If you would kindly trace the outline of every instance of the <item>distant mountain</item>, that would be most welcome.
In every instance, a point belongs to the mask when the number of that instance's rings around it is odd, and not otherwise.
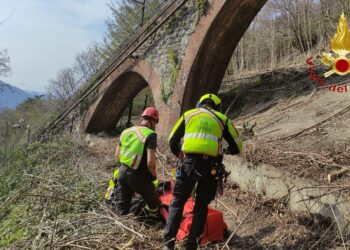
[[[28,93],[32,96],[40,95],[39,96],[41,95],[45,95],[41,92],[37,91],[25,91]]]
[[[0,110],[7,108],[12,108],[10,109],[16,108],[16,106],[22,103],[27,99],[36,95],[38,95],[42,94],[42,93],[34,91],[25,91],[21,89],[6,83],[0,80]]]

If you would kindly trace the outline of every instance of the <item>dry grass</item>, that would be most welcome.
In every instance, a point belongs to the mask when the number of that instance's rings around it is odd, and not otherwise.
[[[287,196],[280,199],[270,199],[249,193],[241,192],[237,184],[232,182],[225,183],[224,195],[216,199],[211,206],[222,211],[229,229],[233,234],[232,239],[227,242],[223,242],[204,246],[200,249],[311,249],[329,249],[342,245],[342,240],[335,223],[323,218],[316,214],[306,213],[293,213],[289,211],[287,206],[288,200]],[[160,151],[159,159],[163,162],[161,167],[172,166],[176,166],[177,162],[175,158],[171,155],[166,143],[160,143]],[[246,157],[256,164],[262,161],[258,158],[269,155],[261,151],[261,147],[256,146],[254,151],[249,145],[246,151]],[[349,230],[344,231],[345,245],[350,238]],[[320,156],[320,160],[325,161],[326,165],[331,163]],[[161,171],[169,174],[171,168]]]
[[[320,184],[327,184],[327,175],[347,165],[350,159],[350,150],[345,147],[330,145],[329,150],[325,150],[322,152],[317,153],[311,150],[307,151],[298,151],[288,150],[286,145],[273,142],[274,143],[269,143],[263,140],[253,139],[246,142],[244,156],[246,160],[254,165],[258,165],[262,163],[270,164],[283,171],[286,171],[295,176],[307,178],[317,181]],[[346,184],[348,178],[346,178],[334,183],[339,184]],[[264,148],[260,146],[264,144]]]
[[[99,154],[93,154],[85,145],[63,142],[54,142],[49,144],[38,145],[26,152],[25,158],[35,166],[32,171],[28,171],[24,168],[21,173],[26,177],[24,184],[19,185],[9,193],[0,198],[0,213],[1,217],[0,238],[1,247],[9,249],[161,249],[163,228],[161,223],[150,226],[132,216],[119,216],[103,203],[103,196],[110,173],[106,173],[106,167],[112,164],[108,158]],[[263,197],[241,192],[235,183],[225,183],[225,194],[212,203],[212,207],[222,210],[229,228],[234,233],[231,240],[227,242],[228,249],[307,249],[311,247],[325,249],[342,244],[341,238],[336,226],[328,221],[318,221],[314,215],[301,213],[297,214],[290,213],[286,206],[286,200],[270,200]],[[171,178],[171,168],[177,161],[161,147],[158,157],[162,163],[159,175],[166,179]],[[202,246],[201,249],[223,249],[226,242]],[[343,234],[344,242],[347,245],[348,234]]]

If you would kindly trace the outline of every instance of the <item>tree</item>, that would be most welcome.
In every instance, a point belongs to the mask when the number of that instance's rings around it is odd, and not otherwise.
[[[112,12],[112,18],[109,18],[106,23],[107,24],[107,28],[106,47],[115,50],[119,46],[130,38],[130,37],[137,29],[142,27],[145,21],[151,17],[153,13],[160,4],[160,0],[124,0],[120,3],[118,0],[114,0],[108,5]],[[129,108],[127,126],[131,126],[131,119],[133,103],[133,99],[130,103]]]
[[[5,75],[11,70],[9,65],[10,63],[10,58],[7,53],[7,52],[6,48],[5,50],[0,50],[0,76]],[[0,91],[2,91],[4,87],[8,87],[7,86],[0,82]],[[5,20],[0,21],[0,25],[4,23],[8,18],[4,19]]]
[[[71,67],[67,67],[60,70],[57,74],[55,79],[53,79],[49,80],[49,84],[50,84],[47,90],[49,98],[60,108],[64,107],[67,103],[70,97],[75,93],[79,86],[77,81],[76,78],[75,70]]]
[[[344,12],[350,22],[350,1],[346,0],[336,0],[332,1],[324,0],[269,0],[253,22],[242,38],[233,55],[227,71],[227,75],[235,75],[252,71],[258,71],[293,65],[304,65],[305,58],[310,54],[315,55],[320,54],[325,51],[329,50],[330,42],[335,33],[338,23],[340,14]]]
[[[100,68],[102,63],[100,51],[99,47],[97,43],[95,43],[87,48],[86,50],[82,52],[77,54],[75,60],[74,69],[77,74],[81,79],[86,81],[87,80]]]
[[[6,109],[1,111],[0,116],[0,147],[7,146],[18,143],[20,139],[26,140],[30,134],[30,131],[37,129],[42,125],[41,121],[45,120],[46,115],[52,111],[52,106],[47,99],[43,96],[36,96],[29,98],[25,101],[17,106],[16,109]],[[19,124],[19,127],[14,127],[13,124]]]
[[[10,70],[10,65],[9,67],[10,59],[7,53],[7,52],[6,48],[5,50],[0,50],[0,76],[3,75],[7,74]],[[0,21],[0,25],[2,25],[12,14],[10,16]],[[1,90],[1,86],[0,84],[0,88]]]
[[[91,45],[84,51],[76,55],[75,61],[73,67],[60,70],[57,74],[56,78],[49,81],[50,85],[48,88],[48,92],[51,100],[57,101],[62,105],[72,96],[79,86],[89,79],[95,74],[105,61],[111,54],[110,52],[117,48],[121,44],[130,37],[138,27],[141,27],[143,21],[151,17],[153,12],[159,5],[161,0],[112,0],[108,5],[112,12],[112,17],[106,21],[107,31],[103,44],[95,43]],[[107,49],[109,53],[104,53]]]
[[[107,19],[106,23],[107,27],[106,45],[116,47],[120,45],[130,37],[136,30],[142,26],[144,22],[148,20],[153,14],[153,13],[163,0],[112,0],[108,5],[112,13],[112,17]]]
[[[1,51],[0,52],[0,76],[6,75],[11,70],[9,65],[10,61],[10,59],[8,55],[7,54],[7,50],[3,50]],[[0,92],[4,91],[5,88],[9,88],[9,86],[0,81]],[[0,110],[2,107],[1,101],[0,100]]]
[[[3,50],[1,51],[0,52],[0,76],[3,75],[8,74],[6,73],[10,72],[10,68],[9,63],[10,63],[10,59],[7,53],[7,50]]]

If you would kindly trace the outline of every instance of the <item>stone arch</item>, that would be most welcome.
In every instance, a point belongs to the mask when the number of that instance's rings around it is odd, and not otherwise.
[[[233,53],[239,41],[247,29],[266,1],[266,0],[225,1],[220,0],[218,1],[213,1],[207,14],[202,17],[187,47],[182,67],[182,75],[187,76],[181,83],[176,85],[179,89],[175,92],[179,94],[174,97],[173,103],[182,97],[182,110],[186,110],[192,108],[200,96],[207,92],[212,92],[217,93],[219,89],[226,70]]]
[[[84,120],[84,132],[95,132],[113,130],[130,102],[141,90],[148,86],[150,87],[155,101],[155,106],[158,108],[164,105],[160,97],[160,79],[157,73],[149,63],[144,60],[139,60],[129,59],[120,67],[113,72],[102,84],[97,95],[98,97],[96,101],[89,108]]]
[[[195,30],[187,43],[184,55],[181,60],[181,64],[172,96],[166,105],[162,100],[160,90],[161,78],[153,67],[158,68],[144,60],[130,58],[105,79],[98,91],[97,100],[90,107],[84,120],[84,132],[96,132],[113,128],[131,99],[148,84],[151,88],[156,107],[160,110],[160,123],[157,127],[157,132],[166,136],[182,111],[192,108],[200,96],[206,92],[218,92],[230,59],[240,39],[267,0],[246,0],[242,1],[220,0],[210,1],[208,11],[201,17],[195,26]],[[152,56],[149,56],[148,60],[153,61]],[[181,109],[178,101],[182,104]]]

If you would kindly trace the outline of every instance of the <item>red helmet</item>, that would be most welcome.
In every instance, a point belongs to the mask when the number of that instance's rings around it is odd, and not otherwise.
[[[159,120],[159,112],[153,107],[149,107],[145,109],[142,114],[141,117],[145,117],[146,116],[150,117],[158,122]]]

